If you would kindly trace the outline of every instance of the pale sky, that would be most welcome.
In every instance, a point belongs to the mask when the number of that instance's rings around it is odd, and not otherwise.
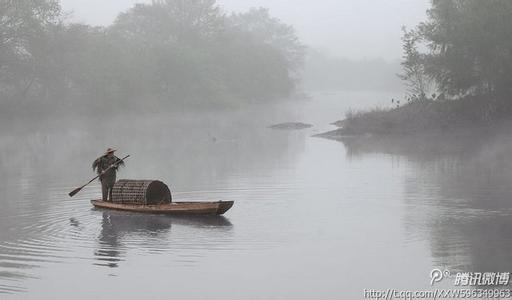
[[[268,7],[272,15],[295,27],[300,38],[307,45],[338,57],[344,57],[354,59],[364,59],[383,58],[389,60],[401,58],[401,25],[411,27],[427,18],[425,12],[429,5],[429,0],[280,0],[217,0],[225,12],[244,11],[251,7]],[[118,13],[125,10],[139,2],[151,2],[140,0],[60,0],[65,11],[73,11],[71,20],[96,25],[108,25],[113,21]]]

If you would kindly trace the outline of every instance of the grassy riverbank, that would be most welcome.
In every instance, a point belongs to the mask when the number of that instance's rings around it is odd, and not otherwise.
[[[369,111],[348,112],[345,119],[334,123],[339,129],[322,134],[319,136],[331,138],[359,135],[409,135],[467,131],[498,126],[506,120],[511,110],[510,105],[505,101],[500,101],[493,98],[471,96],[455,100],[433,100],[429,99],[413,101],[399,107],[384,109],[377,108]]]

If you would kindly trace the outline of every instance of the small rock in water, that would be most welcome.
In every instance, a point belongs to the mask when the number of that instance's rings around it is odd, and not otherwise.
[[[281,123],[270,126],[268,127],[272,129],[291,130],[297,130],[309,128],[313,126],[314,125],[304,123],[296,122],[289,122],[285,123]]]

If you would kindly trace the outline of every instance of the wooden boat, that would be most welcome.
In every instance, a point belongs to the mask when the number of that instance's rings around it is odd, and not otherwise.
[[[198,202],[175,202],[153,205],[129,204],[107,202],[100,200],[91,200],[91,203],[97,208],[109,209],[145,213],[161,214],[180,215],[222,215],[232,207],[235,201]]]

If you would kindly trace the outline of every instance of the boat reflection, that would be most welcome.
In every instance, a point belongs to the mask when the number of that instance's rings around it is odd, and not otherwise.
[[[136,248],[164,249],[168,249],[171,242],[169,236],[172,225],[182,225],[188,227],[199,229],[205,228],[212,229],[230,230],[233,226],[229,220],[222,216],[173,216],[135,213],[117,211],[102,211],[101,230],[97,240],[99,245],[94,254],[96,259],[95,265],[113,268],[118,267],[120,262],[124,260],[125,253],[136,245]]]

